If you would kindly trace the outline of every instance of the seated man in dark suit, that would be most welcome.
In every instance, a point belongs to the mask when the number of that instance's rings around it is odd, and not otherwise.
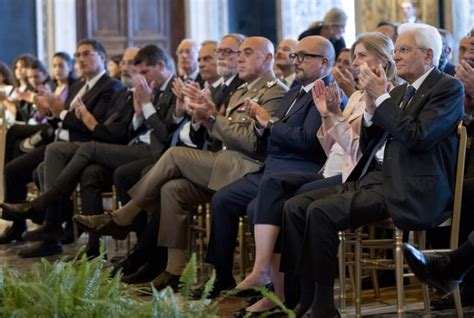
[[[239,51],[232,49],[228,58],[238,62],[239,77],[247,82],[234,91],[227,107],[225,116],[219,113],[214,102],[198,100],[193,104],[194,114],[207,128],[211,136],[222,141],[226,147],[217,153],[180,147],[171,147],[139,182],[129,192],[132,200],[119,210],[103,217],[76,218],[74,219],[93,231],[99,231],[103,228],[115,224],[126,226],[142,209],[160,214],[160,223],[157,245],[167,248],[168,260],[166,269],[152,282],[157,289],[161,289],[168,285],[177,289],[180,275],[186,263],[187,235],[187,214],[191,205],[208,201],[215,190],[228,184],[248,173],[259,169],[264,154],[257,152],[257,139],[253,131],[253,121],[242,108],[246,99],[254,98],[271,113],[275,111],[281,98],[286,91],[286,86],[276,80],[271,70],[273,63],[273,46],[268,39],[261,37],[249,37],[240,44]]]
[[[92,134],[83,123],[75,114],[74,109],[81,101],[99,123],[104,122],[109,104],[114,94],[123,87],[121,83],[109,77],[105,70],[105,59],[106,53],[104,47],[98,42],[92,39],[85,39],[78,42],[76,56],[86,82],[77,82],[69,88],[68,96],[64,104],[58,99],[52,100],[49,105],[53,118],[48,121],[56,131],[56,139],[63,141],[87,141],[93,138]],[[35,168],[43,161],[46,147],[42,146],[20,156],[9,162],[5,167],[5,202],[16,203],[25,200],[27,191],[26,184],[32,181],[32,174]],[[13,240],[21,240],[21,236],[27,227],[23,221],[13,222],[13,227],[9,227],[1,238],[1,243],[7,243]],[[14,219],[4,209],[3,218]]]
[[[440,72],[437,68],[442,46],[440,35],[434,27],[417,24],[406,24],[400,27],[400,34],[396,42],[394,58],[399,76],[409,84],[396,87],[388,94],[385,72],[380,64],[378,69],[371,70],[366,66],[362,68],[359,78],[365,91],[366,107],[360,141],[363,155],[348,181],[343,185],[302,194],[286,202],[284,210],[282,246],[282,267],[285,272],[297,271],[307,279],[301,302],[302,313],[308,309],[308,304],[313,303],[312,310],[313,317],[337,317],[338,313],[335,307],[333,289],[337,269],[338,231],[354,228],[379,220],[391,218],[397,227],[408,230],[423,230],[437,226],[449,216],[449,207],[452,203],[457,147],[457,126],[463,115],[463,87],[459,81]]]
[[[47,191],[31,202],[14,205],[4,204],[4,207],[17,216],[25,215],[27,211],[33,210],[37,213],[48,209],[45,222],[38,228],[23,235],[24,239],[32,241],[57,241],[63,237],[63,232],[60,225],[61,217],[60,211],[52,209],[60,200],[69,196],[74,189],[85,168],[92,164],[98,164],[113,171],[120,166],[147,157],[157,158],[166,147],[173,132],[181,120],[175,121],[173,117],[175,98],[171,91],[172,84],[174,79],[174,63],[170,56],[163,50],[155,45],[148,45],[138,51],[134,59],[134,63],[140,75],[133,74],[135,84],[134,103],[135,111],[132,124],[130,123],[132,135],[121,142],[129,145],[98,142],[91,142],[75,144],[65,143],[55,143],[47,147],[45,166],[47,170],[54,170],[47,176],[49,187]],[[98,247],[96,243],[93,249],[89,251],[89,256],[98,255]],[[132,92],[126,92],[122,99],[132,101]],[[88,115],[84,108],[78,109],[79,117]],[[62,161],[62,169],[53,168]],[[83,211],[90,214],[99,213],[101,211]],[[123,127],[122,132],[126,132],[127,128]],[[97,131],[96,135],[101,136]]]
[[[323,79],[328,85],[332,80],[331,74],[335,59],[335,53],[331,42],[320,36],[309,36],[301,40],[296,47],[296,51],[291,57],[292,62],[295,66],[296,79],[301,82],[301,86],[291,89],[281,101],[279,108],[273,117],[256,103],[251,102],[249,106],[252,115],[256,121],[256,132],[262,146],[266,146],[268,156],[263,165],[257,172],[251,173],[221,189],[215,194],[212,200],[212,225],[207,257],[207,261],[215,266],[218,281],[224,286],[231,286],[235,284],[232,273],[233,263],[233,248],[236,244],[239,216],[245,215],[247,210],[258,217],[249,221],[249,223],[261,225],[280,224],[281,215],[277,213],[269,215],[261,215],[255,210],[257,201],[266,199],[259,196],[261,190],[260,185],[268,178],[275,174],[284,171],[306,174],[319,171],[326,161],[326,155],[316,135],[321,123],[321,117],[312,100],[311,90],[316,79]],[[266,275],[266,281],[258,281],[247,280],[237,287],[246,288],[255,285],[263,285],[273,282],[277,296],[284,300],[283,283],[283,276],[279,272],[279,252],[274,259],[275,271]],[[276,306],[271,301],[265,299],[248,308],[249,312],[261,312]],[[267,227],[259,231],[260,237],[273,238],[273,228]],[[217,290],[213,293],[217,294],[222,290]]]

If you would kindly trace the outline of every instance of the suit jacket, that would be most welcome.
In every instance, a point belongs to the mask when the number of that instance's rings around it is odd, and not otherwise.
[[[233,94],[244,82],[236,75],[229,85],[224,89],[222,84],[211,92],[211,96],[219,112],[222,108],[225,110]],[[201,144],[205,142],[208,150],[213,151],[218,151],[222,148],[222,144],[221,140],[216,139],[209,135],[205,127],[201,126],[199,130],[191,129],[190,134],[190,138],[196,145]]]
[[[132,139],[144,130],[152,129],[150,136],[150,143],[152,154],[155,159],[158,159],[159,157],[169,145],[174,131],[179,125],[179,123],[173,123],[173,114],[175,109],[176,99],[171,89],[174,78],[174,76],[169,82],[165,90],[161,94],[155,106],[156,112],[144,121],[143,125],[137,129],[132,131],[130,139]]]
[[[262,138],[266,139],[268,156],[265,162],[265,174],[286,171],[302,171],[317,172],[324,164],[327,157],[320,143],[316,137],[316,133],[321,125],[321,116],[314,104],[311,91],[300,97],[290,109],[290,107],[300,91],[299,86],[289,91],[282,100],[279,108],[275,116],[281,119],[274,123],[270,133],[267,129],[265,134]],[[332,81],[332,77],[328,76],[323,79],[327,84]]]
[[[105,120],[109,105],[115,93],[123,87],[122,83],[112,78],[107,74],[105,73],[90,90],[83,95],[82,99],[87,109],[94,117],[98,123],[103,123]],[[74,112],[68,112],[62,123],[62,128],[67,129],[69,132],[70,141],[88,141],[92,139],[92,132],[84,125],[82,121],[75,116]],[[78,82],[71,86],[71,87],[65,102],[65,108],[68,109],[73,99],[85,83],[83,82]]]
[[[388,132],[388,137],[384,153],[383,176],[385,203],[389,213],[395,224],[402,229],[420,230],[435,227],[445,220],[450,215],[454,188],[455,169],[458,143],[457,126],[463,115],[463,98],[464,92],[462,84],[457,79],[442,73],[437,69],[433,69],[418,90],[407,107],[403,111],[399,106],[406,89],[406,84],[393,89],[390,93],[392,97],[384,101],[377,109],[374,114],[372,127],[362,128],[361,143],[362,150],[372,140],[379,138],[381,133]]]
[[[133,93],[128,88],[124,88],[116,93],[109,105],[109,108],[104,122],[98,124],[92,132],[92,137],[95,141],[117,144],[126,144],[128,141],[128,128],[133,117],[134,112],[133,101]]]
[[[235,91],[231,98],[227,107],[225,116],[218,115],[211,134],[215,138],[220,139],[223,143],[226,149],[219,153],[215,161],[208,188],[216,191],[224,186],[233,182],[248,173],[256,171],[260,168],[266,155],[257,153],[258,147],[257,137],[254,133],[254,121],[249,117],[247,113],[239,111],[246,98],[254,99],[271,114],[274,114],[278,108],[281,99],[287,90],[286,86],[275,78],[274,74],[270,71],[263,75],[253,86],[249,91],[244,84]]]
[[[362,91],[356,91],[349,99],[347,105],[343,111],[343,115],[346,120],[340,123],[334,122],[331,117],[327,118],[318,131],[317,136],[324,150],[328,155],[334,143],[338,143],[344,151],[343,157],[342,176],[343,182],[346,180],[356,165],[362,154],[359,145],[360,134],[362,119],[365,107]]]

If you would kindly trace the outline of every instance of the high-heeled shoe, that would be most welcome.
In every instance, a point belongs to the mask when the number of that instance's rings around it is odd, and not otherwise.
[[[268,283],[263,286],[253,286],[248,288],[242,289],[233,289],[228,291],[228,295],[237,297],[246,298],[261,296],[261,292],[258,292],[260,291],[254,289],[254,287],[262,287],[272,292],[274,291],[274,287],[272,282]]]

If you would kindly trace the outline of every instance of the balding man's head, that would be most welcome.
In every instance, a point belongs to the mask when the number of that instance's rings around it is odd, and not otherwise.
[[[293,61],[295,68],[296,78],[304,84],[302,85],[307,85],[319,78],[325,77],[331,73],[335,58],[335,53],[334,48],[331,42],[322,36],[309,36],[304,38],[297,44],[296,51],[296,57]]]
[[[289,57],[290,54],[295,52],[297,43],[297,41],[293,39],[283,39],[279,44],[276,50],[275,55],[275,63],[277,67],[281,70],[282,74],[286,77],[295,71],[294,70],[293,65],[290,60]]]
[[[198,66],[197,57],[198,59],[198,52],[199,48],[197,43],[191,39],[185,39],[180,42],[176,52],[177,58],[178,68],[186,74],[183,75],[189,75],[196,71]]]
[[[267,72],[272,70],[273,64],[273,56],[274,48],[272,42],[263,37],[249,37],[241,44],[239,48],[238,69],[239,77],[246,82],[251,82]]]
[[[135,72],[134,61],[134,59],[137,54],[139,50],[139,48],[135,47],[131,47],[126,49],[123,55],[122,59],[120,63],[121,76],[121,80],[124,85],[129,88],[131,88],[134,86],[134,82],[132,76]]]

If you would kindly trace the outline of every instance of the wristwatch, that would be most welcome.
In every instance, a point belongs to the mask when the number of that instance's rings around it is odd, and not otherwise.
[[[273,125],[274,125],[275,121],[271,119],[270,119],[267,124],[267,125],[266,129],[271,133]]]
[[[217,113],[211,113],[208,117],[207,122],[212,125],[214,125],[216,121],[217,117]]]

